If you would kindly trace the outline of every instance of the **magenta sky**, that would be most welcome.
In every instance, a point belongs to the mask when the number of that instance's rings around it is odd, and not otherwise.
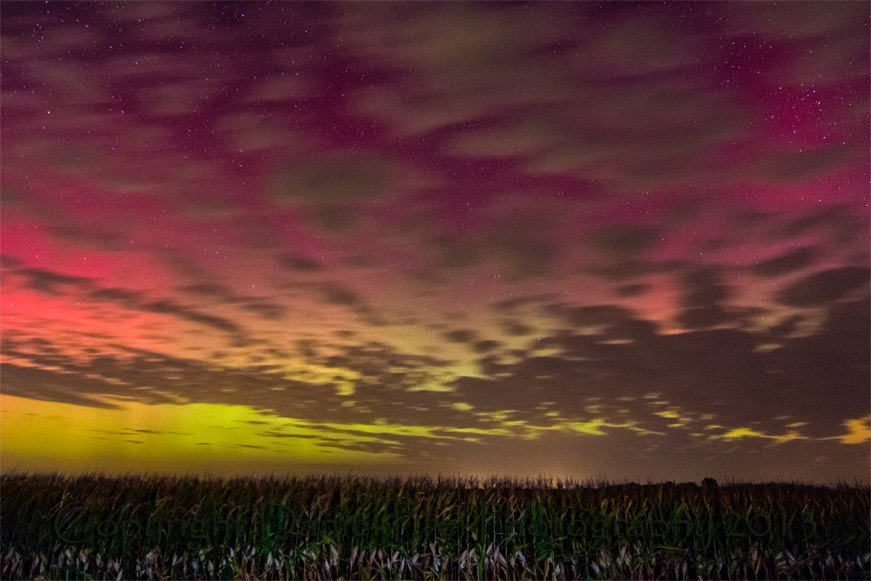
[[[553,474],[618,479],[867,479],[869,472],[869,4],[862,2],[440,4],[22,3],[2,3],[2,373],[3,469],[332,472]]]

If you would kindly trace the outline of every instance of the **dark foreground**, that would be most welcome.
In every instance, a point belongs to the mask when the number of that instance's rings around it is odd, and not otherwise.
[[[0,543],[3,579],[44,577],[58,579],[122,578],[250,579],[587,578],[741,578],[871,578],[869,516],[871,489],[867,486],[818,487],[793,484],[720,484],[588,485],[497,480],[482,482],[447,479],[380,480],[329,478],[212,480],[196,479],[79,477],[7,475],[0,477]]]

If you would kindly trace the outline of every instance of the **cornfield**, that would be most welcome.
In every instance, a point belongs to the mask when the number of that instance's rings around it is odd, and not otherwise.
[[[736,484],[622,484],[428,478],[381,480],[349,477],[230,479],[32,475],[11,474],[0,477],[0,547],[3,578],[80,579],[105,578],[190,579],[424,579],[447,578],[506,579],[625,578],[648,579],[871,578],[870,488],[866,485]]]

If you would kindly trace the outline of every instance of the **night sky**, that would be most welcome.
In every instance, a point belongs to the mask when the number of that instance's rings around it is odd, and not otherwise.
[[[2,470],[253,474],[274,473],[536,475],[612,480],[868,480],[871,407],[869,392],[869,3],[351,3],[2,3],[2,372]]]

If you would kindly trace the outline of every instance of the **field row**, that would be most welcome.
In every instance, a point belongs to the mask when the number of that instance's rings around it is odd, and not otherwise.
[[[95,578],[424,578],[740,578],[871,578],[869,515],[871,491],[867,486],[816,487],[790,484],[734,484],[578,485],[494,480],[483,482],[445,479],[377,480],[346,478],[249,479],[224,480],[34,476],[11,475],[0,479],[0,548],[3,554],[2,577]]]

